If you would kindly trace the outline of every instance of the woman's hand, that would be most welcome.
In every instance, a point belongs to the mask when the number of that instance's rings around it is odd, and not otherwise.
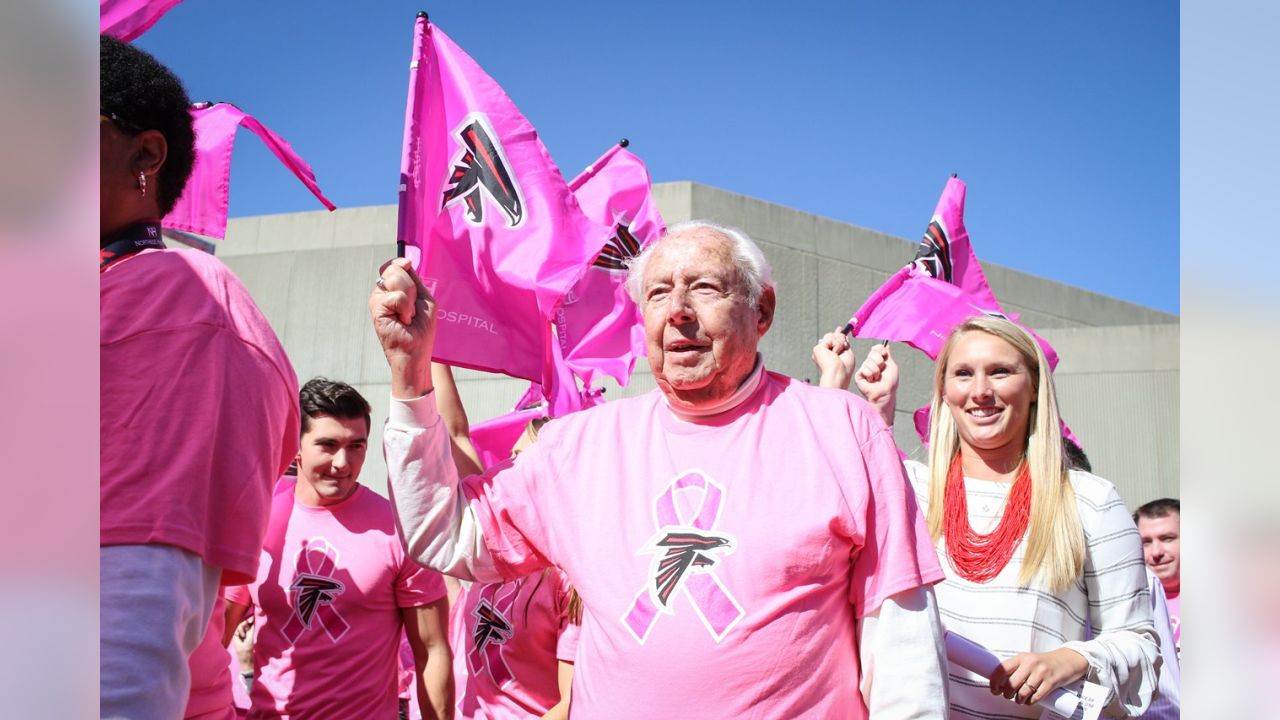
[[[237,627],[234,632],[231,643],[234,654],[239,663],[242,672],[253,670],[252,652],[254,641],[254,616],[251,612]]]
[[[990,679],[991,694],[998,694],[1023,705],[1031,705],[1047,697],[1052,691],[1084,677],[1089,665],[1085,657],[1076,651],[1066,648],[1043,653],[1021,653],[1003,661]]]
[[[896,398],[899,382],[899,371],[887,344],[879,344],[872,347],[862,365],[855,374],[854,379],[861,394],[880,414],[886,425],[893,426],[896,404]]]
[[[853,351],[842,329],[838,327],[833,331],[825,334],[813,348],[812,359],[821,372],[819,386],[848,390],[856,359]]]

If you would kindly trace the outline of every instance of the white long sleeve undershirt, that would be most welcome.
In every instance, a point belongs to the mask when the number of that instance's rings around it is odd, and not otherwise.
[[[409,556],[420,564],[460,579],[482,582],[499,582],[503,580],[485,544],[478,520],[460,488],[460,479],[452,458],[449,435],[436,409],[434,395],[429,394],[410,400],[391,399],[389,417],[383,432],[383,449],[388,471],[388,489],[397,524]]]
[[[931,587],[918,587],[886,599],[877,611],[863,617],[858,624],[859,652],[862,674],[860,689],[872,720],[915,718],[947,718],[948,704],[944,632]],[[922,642],[922,638],[931,638],[933,642]]]

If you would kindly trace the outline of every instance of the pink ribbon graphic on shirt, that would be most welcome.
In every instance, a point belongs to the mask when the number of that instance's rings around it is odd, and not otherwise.
[[[305,630],[309,630],[316,620],[332,641],[337,642],[351,627],[333,605],[337,597],[345,591],[345,584],[333,578],[339,551],[323,538],[319,537],[303,545],[297,556],[295,578],[290,587],[294,611],[287,624],[282,628],[282,632],[293,645]]]
[[[661,613],[674,615],[671,603],[682,588],[699,618],[718,643],[746,613],[711,569],[720,558],[712,553],[731,553],[737,541],[728,534],[710,532],[715,528],[723,496],[723,487],[697,470],[691,470],[672,481],[654,503],[655,535],[639,552],[656,554],[651,567],[652,580],[639,590],[622,621],[642,645]],[[691,503],[677,503],[678,492],[683,500],[699,496],[697,507],[690,508]]]
[[[468,664],[473,674],[478,674],[482,668],[488,672],[496,687],[502,687],[514,677],[503,655],[503,647],[512,637],[514,629],[510,619],[512,615],[511,610],[520,587],[520,583],[490,583],[480,587],[478,603],[470,613],[476,619],[472,632],[472,642],[468,654]]]

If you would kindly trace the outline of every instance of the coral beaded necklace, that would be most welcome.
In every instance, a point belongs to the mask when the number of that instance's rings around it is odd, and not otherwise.
[[[1004,512],[995,530],[985,535],[975,532],[970,524],[967,506],[967,496],[959,452],[950,464],[945,490],[943,532],[951,565],[961,577],[976,583],[985,583],[995,578],[1008,563],[1014,550],[1025,534],[1028,526],[1031,495],[1031,480],[1028,466],[1025,461],[1020,465],[1016,478],[1008,495]]]

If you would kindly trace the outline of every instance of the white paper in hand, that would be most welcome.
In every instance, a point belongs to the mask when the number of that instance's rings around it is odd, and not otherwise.
[[[983,646],[951,631],[947,631],[945,641],[948,660],[964,668],[989,679],[1001,663],[999,658]],[[1073,720],[1081,706],[1081,697],[1075,693],[1059,688],[1037,704],[1046,710],[1040,718],[1067,718]],[[1095,713],[1090,719],[1085,715],[1086,720],[1094,720],[1098,717]]]

